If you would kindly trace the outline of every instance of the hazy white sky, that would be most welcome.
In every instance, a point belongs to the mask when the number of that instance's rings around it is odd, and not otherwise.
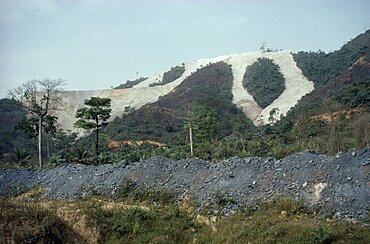
[[[134,79],[138,76],[150,76],[158,72],[168,70],[171,66],[200,58],[212,57],[227,54],[253,51],[257,51],[263,42],[267,42],[267,47],[297,51],[302,50],[320,50],[329,51],[339,49],[343,44],[370,27],[370,0],[120,0],[0,0],[0,97],[4,97],[7,91],[30,79],[41,79],[45,77],[66,79],[68,84],[64,89],[71,90],[103,89],[118,85],[129,79]]]

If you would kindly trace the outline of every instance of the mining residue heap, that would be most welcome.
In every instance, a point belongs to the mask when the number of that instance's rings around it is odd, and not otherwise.
[[[198,211],[206,206],[214,206],[220,196],[229,199],[223,209],[224,214],[230,214],[244,204],[254,204],[281,196],[286,196],[304,200],[308,204],[324,212],[329,213],[341,218],[365,220],[368,216],[370,197],[370,148],[357,151],[352,151],[332,157],[318,154],[308,151],[293,154],[281,160],[257,157],[241,158],[236,157],[217,163],[208,162],[198,159],[186,159],[175,161],[159,157],[150,158],[144,161],[129,164],[124,160],[117,164],[110,165],[92,166],[77,164],[62,164],[55,168],[38,170],[32,169],[0,169],[0,194],[4,195],[10,192],[21,193],[36,185],[43,188],[44,197],[49,199],[66,198],[76,198],[88,195],[93,191],[109,195],[115,195],[120,185],[126,181],[132,181],[140,188],[149,188],[172,193],[180,200],[189,195],[199,206]]]

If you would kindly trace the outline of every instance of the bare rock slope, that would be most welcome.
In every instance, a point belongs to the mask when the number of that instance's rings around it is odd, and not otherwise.
[[[124,107],[128,106],[137,109],[146,104],[156,102],[161,97],[171,92],[188,77],[192,75],[193,73],[209,64],[222,61],[231,65],[234,79],[232,88],[233,102],[237,107],[242,108],[243,112],[257,125],[268,123],[269,114],[272,109],[278,108],[280,115],[285,115],[291,108],[295,106],[301,97],[310,92],[314,89],[313,83],[303,76],[302,72],[296,65],[290,51],[282,51],[278,52],[264,53],[255,52],[222,56],[214,58],[202,59],[185,63],[184,64],[185,71],[179,78],[168,84],[149,87],[151,83],[157,83],[163,79],[163,73],[157,74],[136,85],[132,88],[126,89],[113,89],[89,91],[67,91],[63,93],[64,110],[55,113],[58,118],[59,126],[64,129],[73,131],[77,130],[72,126],[75,120],[75,113],[77,109],[83,107],[83,100],[92,96],[107,97],[111,98],[112,102],[112,118],[119,116],[123,113]],[[270,58],[274,62],[280,66],[280,70],[284,76],[286,89],[277,99],[264,109],[260,108],[242,84],[243,77],[246,67],[254,63],[260,57]]]

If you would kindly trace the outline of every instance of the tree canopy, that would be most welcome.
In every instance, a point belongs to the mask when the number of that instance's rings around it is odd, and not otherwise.
[[[85,99],[84,104],[88,107],[78,109],[76,112],[76,118],[79,118],[75,123],[76,127],[85,129],[89,130],[94,129],[96,134],[95,150],[97,155],[99,154],[99,129],[103,126],[107,124],[107,120],[110,118],[111,108],[110,110],[111,102],[111,98],[90,97],[89,99]]]
[[[243,85],[253,97],[256,102],[260,107],[265,108],[270,104],[277,98],[278,98],[285,89],[285,79],[280,71],[280,67],[276,64],[270,59],[266,58],[260,58],[255,62],[251,66],[247,67],[243,78]]]
[[[41,80],[31,80],[22,84],[16,88],[9,91],[8,96],[17,103],[14,103],[24,108],[29,114],[28,120],[22,121],[25,123],[19,125],[19,128],[32,133],[38,137],[38,155],[40,168],[43,166],[42,143],[43,134],[42,136],[43,129],[55,131],[55,127],[54,125],[57,119],[55,116],[50,115],[51,111],[59,109],[62,105],[62,100],[60,95],[61,91],[61,87],[65,84],[64,80],[58,79],[53,80],[48,78]]]

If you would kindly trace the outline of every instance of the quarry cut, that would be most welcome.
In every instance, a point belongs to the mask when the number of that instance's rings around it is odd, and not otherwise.
[[[172,91],[187,78],[200,69],[210,64],[223,61],[231,66],[234,79],[232,88],[233,102],[240,109],[252,120],[255,125],[261,125],[269,123],[270,110],[278,109],[280,116],[284,116],[291,108],[295,106],[302,97],[314,89],[313,82],[308,80],[297,66],[290,51],[280,51],[267,53],[255,52],[228,55],[211,58],[201,59],[184,63],[185,72],[179,78],[168,84],[149,87],[151,83],[159,83],[163,78],[164,72],[156,74],[131,88],[125,89],[90,90],[86,91],[64,91],[62,95],[63,99],[63,109],[54,113],[58,118],[58,126],[66,131],[75,132],[80,132],[73,125],[75,121],[75,114],[78,109],[84,106],[84,100],[92,96],[107,97],[111,99],[111,109],[112,107],[111,119],[122,115],[125,107],[129,106],[137,110],[145,104],[157,102],[160,97],[168,94]],[[275,64],[279,65],[281,73],[283,74],[286,88],[280,96],[264,109],[260,108],[253,98],[243,86],[243,77],[246,68],[262,57],[272,59]]]

